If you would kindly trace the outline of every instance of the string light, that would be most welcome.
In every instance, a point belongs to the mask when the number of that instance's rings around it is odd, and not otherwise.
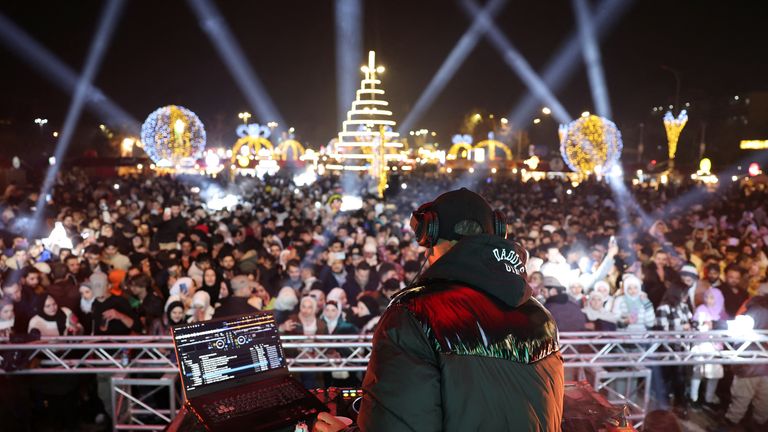
[[[142,125],[141,137],[146,153],[157,165],[170,166],[188,165],[202,156],[206,142],[206,133],[202,123],[195,113],[181,106],[172,105],[159,108],[150,114]]]
[[[356,98],[347,114],[346,120],[342,124],[342,129],[339,133],[336,145],[336,153],[332,155],[343,163],[345,170],[351,170],[368,171],[370,175],[378,177],[379,181],[378,194],[382,195],[387,186],[387,162],[393,160],[404,160],[399,151],[404,147],[402,143],[393,141],[400,136],[393,129],[397,122],[390,119],[392,112],[386,109],[388,102],[381,99],[386,92],[378,87],[381,83],[377,76],[385,71],[384,66],[375,66],[375,51],[369,51],[368,64],[361,67],[364,77],[361,81],[360,89],[356,90]]]
[[[623,145],[620,132],[614,123],[604,118],[592,114],[582,117],[566,125],[561,125],[559,129],[561,144],[561,152],[563,159],[572,170],[584,174],[588,174],[598,172],[609,172],[613,165],[617,163],[621,154]]]
[[[670,110],[664,115],[663,120],[664,125],[668,141],[668,153],[670,161],[670,169],[673,169],[673,162],[675,158],[679,137],[688,120],[687,111],[683,109],[676,118],[673,115]]]

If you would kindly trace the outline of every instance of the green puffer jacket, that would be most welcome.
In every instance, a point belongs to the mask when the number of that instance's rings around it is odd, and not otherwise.
[[[523,251],[519,246],[495,236],[480,235],[464,238],[429,268],[420,279],[417,287],[400,293],[383,315],[373,339],[373,351],[363,384],[364,396],[356,427],[365,432],[388,431],[461,431],[559,431],[561,427],[564,385],[562,358],[560,354],[555,323],[544,307],[531,297],[530,288],[525,281]]]

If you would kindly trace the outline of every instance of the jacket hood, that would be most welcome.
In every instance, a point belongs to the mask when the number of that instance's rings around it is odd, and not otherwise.
[[[465,237],[457,242],[454,246],[425,271],[419,279],[420,285],[436,281],[442,281],[462,283],[491,296],[512,307],[517,307],[523,304],[531,297],[532,291],[526,281],[525,264],[526,257],[521,257],[519,253],[525,253],[518,245],[494,235],[486,234]]]

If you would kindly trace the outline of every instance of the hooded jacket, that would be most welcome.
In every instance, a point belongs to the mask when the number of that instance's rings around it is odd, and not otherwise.
[[[363,384],[364,395],[357,426],[363,431],[559,431],[561,427],[564,385],[563,370],[555,322],[544,307],[531,296],[531,290],[525,279],[524,263],[514,244],[495,236],[483,234],[462,239],[425,271],[415,287],[399,293],[381,318],[373,340],[373,350]]]

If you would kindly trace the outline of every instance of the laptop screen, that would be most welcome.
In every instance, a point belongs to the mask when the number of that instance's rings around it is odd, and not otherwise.
[[[286,364],[279,338],[275,318],[271,311],[247,315],[178,326],[173,328],[173,336],[184,386],[188,396],[229,387],[228,383],[233,385],[245,382],[259,374],[274,370],[285,368]]]

